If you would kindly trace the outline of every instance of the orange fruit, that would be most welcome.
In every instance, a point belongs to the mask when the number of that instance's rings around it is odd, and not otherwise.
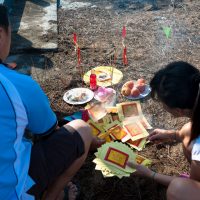
[[[125,87],[127,87],[131,89],[134,87],[134,82],[133,81],[129,81],[125,83],[124,86]]]
[[[142,83],[145,84],[145,79],[141,78],[137,80],[137,83],[138,85]]]
[[[145,84],[143,83],[141,83],[136,86],[136,88],[141,92],[139,93],[143,93],[145,90]]]
[[[138,97],[140,94],[140,92],[138,88],[134,87],[131,91],[131,96],[134,97]]]

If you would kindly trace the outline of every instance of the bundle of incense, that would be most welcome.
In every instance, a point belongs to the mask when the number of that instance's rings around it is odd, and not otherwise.
[[[124,40],[125,42],[126,34],[126,27],[124,26],[122,30],[122,39],[123,53],[123,63],[125,67],[128,63],[127,54],[127,50]]]

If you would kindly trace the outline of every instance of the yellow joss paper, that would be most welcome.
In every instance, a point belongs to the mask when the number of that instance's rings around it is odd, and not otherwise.
[[[116,126],[117,125],[121,125],[120,121],[114,120],[116,121],[110,122],[112,123],[107,124],[103,127],[105,127],[105,130],[108,130]]]
[[[147,159],[140,155],[135,154],[132,150],[131,148],[124,144],[119,142],[111,142],[103,145],[99,148],[95,154],[96,158],[92,161],[96,164],[95,170],[101,170],[104,177],[109,177],[116,176],[120,178],[131,176],[129,175],[137,170],[131,167],[126,163],[130,162],[134,162],[147,166],[151,164],[151,160]]]
[[[136,157],[135,161],[138,165],[139,164],[146,166],[150,166],[152,162],[152,161],[140,155],[136,155]]]
[[[127,141],[127,145],[128,144],[133,148],[139,151],[141,151],[145,146],[146,142],[146,138],[144,138],[134,141],[131,140],[131,139]]]
[[[112,118],[110,114],[107,114],[106,116],[102,118],[104,125],[105,127],[108,123],[109,124],[113,122]]]
[[[117,107],[106,107],[107,112],[110,113],[118,113],[118,111]]]
[[[103,104],[99,103],[97,103],[92,105],[87,109],[88,111],[88,113],[91,119],[96,122],[106,116],[107,112]]]
[[[108,131],[113,139],[116,140],[123,140],[123,138],[127,136],[127,133],[124,129],[120,124],[118,124],[114,125],[112,128],[111,127]]]
[[[126,102],[118,104],[117,105],[118,110],[118,114],[120,118],[121,122],[122,121],[127,118],[134,117],[142,115],[142,113],[141,106],[139,101],[135,101],[133,102]]]
[[[133,141],[143,138],[147,137],[149,134],[140,122],[138,121],[133,122],[129,121],[130,122],[126,121],[124,123],[123,121],[123,126],[127,132],[130,137],[129,139],[131,139]],[[128,141],[127,139],[126,141],[122,141],[124,142]]]
[[[109,162],[111,162],[123,168],[125,168],[127,163],[127,161],[129,157],[129,155],[114,148],[110,148],[107,153],[104,159]]]
[[[116,142],[111,142],[103,145],[98,149],[97,156],[109,169],[109,166],[115,167],[112,169],[116,170],[118,169],[122,171],[132,173],[130,172],[136,171],[128,166],[127,167],[127,162],[130,160],[134,160],[136,157],[134,153],[131,148],[130,148],[126,145],[122,143]]]
[[[120,119],[118,113],[111,113],[110,116],[111,114],[112,121],[120,121]]]
[[[92,134],[95,136],[97,136],[101,134],[103,132],[105,132],[103,128],[100,126],[98,125],[100,124],[93,122],[95,121],[89,120],[87,122],[90,126],[92,130]]]
[[[152,127],[147,120],[144,115],[139,115],[141,116],[137,116],[124,119],[124,122],[130,123],[133,122],[138,121],[142,124],[145,129],[152,129]]]
[[[112,142],[113,140],[110,136],[106,136],[108,137],[105,137],[106,142]]]
[[[143,125],[145,129],[150,129],[154,128],[152,127],[144,116],[141,116],[140,119],[141,124]]]
[[[110,142],[114,140],[110,137],[110,133],[106,132],[103,133],[99,134],[98,137],[102,139],[105,139],[107,141],[105,142]]]

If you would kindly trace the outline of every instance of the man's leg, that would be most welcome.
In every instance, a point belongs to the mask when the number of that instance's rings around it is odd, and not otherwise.
[[[170,184],[167,191],[167,200],[199,200],[200,198],[200,183],[196,181],[190,179],[184,178],[175,178]]]
[[[46,195],[45,200],[55,200],[63,190],[64,188],[69,182],[77,172],[83,164],[87,156],[89,150],[92,143],[96,143],[96,140],[92,135],[91,129],[89,125],[83,121],[81,120],[75,120],[71,122],[66,125],[73,127],[80,135],[83,141],[84,145],[84,154],[79,158],[74,161],[69,168],[64,171],[56,180],[50,188],[48,188]]]

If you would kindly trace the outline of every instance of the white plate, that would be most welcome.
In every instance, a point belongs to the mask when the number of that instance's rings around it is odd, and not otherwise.
[[[92,92],[90,89],[86,88],[75,88],[73,89],[72,89],[66,92],[63,97],[63,100],[68,103],[74,105],[79,105],[84,104],[92,100],[94,96],[93,90]],[[81,93],[85,93],[86,95],[86,97],[81,100],[78,101],[74,100],[71,99],[70,96],[73,97],[79,96]]]
[[[151,90],[150,86],[148,85],[146,85],[145,90],[145,91],[138,96],[137,97],[127,96],[122,95],[124,96],[124,97],[130,100],[138,100],[144,98],[150,94]]]

